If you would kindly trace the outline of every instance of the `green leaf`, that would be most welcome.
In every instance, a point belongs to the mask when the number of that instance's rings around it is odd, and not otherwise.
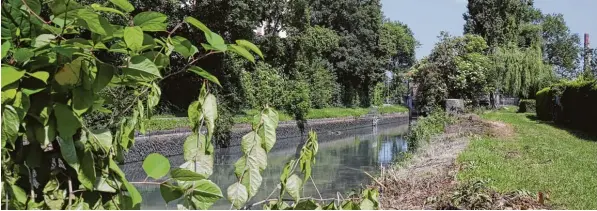
[[[115,162],[113,159],[109,159],[109,168],[117,174],[129,193],[129,194],[131,198],[131,203],[132,207],[135,207],[139,206],[142,201],[142,199],[141,195],[135,187],[128,182],[125,175]]]
[[[108,0],[112,3],[126,12],[129,13],[133,11],[134,11],[135,7],[134,9],[133,5],[126,0]]]
[[[161,78],[161,75],[157,67],[151,60],[146,57],[139,55],[138,55],[131,58],[128,68],[133,69],[147,73],[152,75],[158,78]]]
[[[97,191],[111,193],[116,193],[116,189],[109,184],[107,179],[103,177],[98,177],[94,185],[94,189]]]
[[[2,144],[3,148],[6,144],[6,143],[10,143],[14,146],[15,145],[15,141],[18,135],[18,133],[20,122],[19,117],[15,108],[14,108],[10,105],[6,105],[2,113],[2,125],[1,123],[2,131]]]
[[[247,202],[248,198],[248,193],[246,187],[241,184],[237,182],[229,186],[227,190],[227,197],[228,199],[233,205],[236,209],[239,209]]]
[[[148,155],[145,159],[142,166],[147,175],[155,179],[159,179],[165,176],[169,172],[170,168],[170,163],[168,159],[162,155],[157,153],[153,153],[149,155]]]
[[[286,190],[291,197],[297,202],[299,201],[302,187],[302,181],[298,175],[294,174],[287,179],[285,186],[286,188]]]
[[[143,45],[143,32],[140,26],[135,26],[133,27],[126,27],[124,30],[124,36],[125,44],[126,42],[128,48],[135,52],[139,51]]]
[[[13,54],[13,58],[18,62],[25,62],[29,60],[30,58],[34,56],[34,53],[32,49],[24,48],[18,48]]]
[[[302,200],[295,205],[294,210],[319,210],[321,209],[319,205],[313,200]]]
[[[197,134],[193,134],[189,136],[188,136],[185,141],[183,145],[183,149],[184,157],[185,161],[195,161],[200,154],[204,154],[201,149],[204,147],[205,140],[205,136],[203,134],[199,134],[199,141],[197,137]]]
[[[56,127],[54,121],[48,121],[48,125],[44,126],[34,127],[34,130],[35,136],[38,142],[40,142],[42,149],[46,149],[54,140],[56,135]]]
[[[183,181],[196,181],[204,179],[207,179],[204,176],[189,170],[180,168],[176,168],[171,171],[171,177],[176,180]]]
[[[262,142],[262,145],[264,149],[268,152],[274,147],[276,141],[276,137],[277,117],[277,113],[273,116],[268,115],[264,113],[263,115],[262,113],[262,122],[263,122],[262,126],[259,130]],[[276,119],[271,118],[273,117],[276,118]]]
[[[6,65],[2,65],[1,72],[1,84],[2,88],[12,83],[17,81],[22,78],[25,73],[26,72],[22,70],[18,70],[11,66]]]
[[[37,36],[34,41],[33,43],[33,47],[38,48],[42,47],[49,44],[52,40],[56,39],[56,36],[52,34],[42,34],[38,36]]]
[[[111,133],[109,129],[102,129],[98,130],[93,130],[89,131],[88,136],[89,140],[99,144],[105,151],[105,152],[109,152],[113,145],[112,140],[113,142],[113,138]]]
[[[246,40],[236,40],[237,45],[241,46],[248,49],[252,51],[258,55],[263,59],[264,58],[262,53],[258,47],[252,43]]]
[[[72,142],[72,137],[81,126],[81,124],[79,120],[73,111],[66,105],[57,103],[54,107],[54,116],[56,117],[57,125],[57,129],[61,138],[66,139],[71,139]]]
[[[184,193],[183,190],[176,186],[174,186],[166,183],[160,185],[160,192],[162,196],[166,203],[168,203],[179,198],[183,196]]]
[[[198,51],[197,47],[193,45],[190,41],[183,37],[178,36],[174,36],[176,37],[171,38],[172,45],[174,46],[174,51],[180,53],[183,57],[187,58],[192,56],[198,52]]]
[[[49,77],[49,73],[45,71],[38,71],[33,73],[29,73],[27,74],[42,81],[46,84]]]
[[[151,12],[142,12],[136,15],[133,20],[135,26],[140,26],[143,31],[166,31],[167,23],[166,24],[167,16],[161,13],[157,12],[153,12],[149,11]]]
[[[148,58],[153,61],[158,68],[158,69],[162,69],[168,67],[170,64],[170,58],[162,53],[155,51],[147,51],[149,52],[144,52],[142,55]]]
[[[115,72],[115,67],[109,64],[101,62],[97,62],[96,61],[98,73],[97,71],[96,76],[94,83],[93,84],[93,89],[96,93],[100,91],[109,84],[112,79]]]
[[[122,16],[127,16],[124,13],[116,9],[108,7],[104,7],[99,4],[95,3],[90,6],[96,11],[108,12],[118,14]]]
[[[10,51],[11,46],[11,42],[9,41],[4,41],[6,42],[2,43],[1,50],[1,58],[4,59],[8,53],[9,49]]]
[[[181,168],[189,170],[201,175],[206,178],[208,178],[212,173],[213,175],[213,162],[214,164],[213,156],[202,154],[200,154],[197,161],[188,161],[182,164],[180,167]]]
[[[245,171],[241,182],[246,188],[247,186],[248,193],[250,198],[256,195],[262,182],[262,176],[261,176],[258,168],[250,168]]]
[[[85,21],[86,25],[84,27],[88,28],[91,31],[97,34],[105,36],[111,36],[113,32],[113,30],[112,26],[108,21],[108,20],[103,17],[100,16],[92,10],[90,9],[79,9],[77,13],[77,17]]]
[[[207,80],[212,82],[220,86],[221,88],[221,85],[218,79],[214,76],[205,70],[200,67],[196,66],[192,66],[187,70],[193,72]]]
[[[63,138],[62,136],[58,138],[57,139],[60,146],[60,151],[62,155],[62,158],[74,169],[78,172],[80,171],[79,168],[79,163],[76,150],[75,147],[72,137],[65,137]]]
[[[214,95],[209,93],[206,97],[202,107],[203,114],[205,118],[208,132],[206,147],[208,147],[210,142],[212,138],[213,133],[215,129],[215,122],[218,117],[217,110],[217,101]],[[206,151],[210,153],[212,152],[208,150],[207,150]]]
[[[201,22],[198,20],[192,17],[188,16],[189,17],[185,17],[185,22],[190,24],[196,27],[205,33],[210,33],[211,31],[210,29]]]
[[[330,202],[328,205],[327,205],[322,208],[324,210],[338,210],[337,205],[336,207],[335,201]]]
[[[217,185],[212,182],[208,180],[201,180],[195,183],[196,188],[193,190],[192,194],[193,202],[196,208],[205,210],[210,208],[216,201],[223,197],[222,193],[220,189]]]
[[[81,68],[82,58],[80,57],[70,63],[65,64],[54,76],[55,79],[58,83],[59,84],[63,86],[69,86],[78,84],[79,82],[81,72]]]
[[[342,205],[342,209],[345,210],[360,210],[360,208],[358,204],[356,204],[353,202],[349,200],[350,201],[347,201]]]
[[[244,48],[237,45],[232,44],[227,46],[231,47],[230,48],[229,50],[239,55],[244,57],[250,61],[254,63],[255,61],[255,59],[253,55],[248,51]]]
[[[372,201],[368,199],[363,199],[360,204],[359,206],[361,210],[377,210],[377,209]]]
[[[89,150],[84,150],[84,152],[82,156],[81,163],[84,165],[81,165],[80,173],[77,175],[79,180],[87,190],[93,190],[95,181],[96,181],[95,164],[93,156],[93,153]]]
[[[200,107],[199,108],[200,104],[199,101],[193,101],[189,106],[187,112],[188,117],[190,124],[191,122],[191,127],[194,131],[198,130],[201,118],[203,118]]]
[[[64,23],[64,19],[69,19],[69,17],[73,17],[75,12],[70,12],[78,9],[83,8],[82,6],[75,1],[71,0],[53,0],[49,6],[55,18],[58,17],[63,20],[56,20],[52,22],[55,23],[62,27],[62,25],[59,25]],[[68,17],[64,17],[65,13],[67,13],[68,11]]]
[[[248,155],[248,164],[252,167],[257,167],[261,170],[262,170],[266,169],[267,165],[267,155],[265,151],[261,146],[257,145],[251,150],[251,151]]]
[[[221,51],[223,52],[227,50],[227,45],[226,45],[224,40],[221,36],[216,33],[212,32],[205,32],[205,35],[208,42],[211,46],[219,51]]]
[[[75,112],[77,115],[81,115],[87,111],[93,104],[94,98],[93,93],[91,90],[87,90],[82,87],[78,87],[72,91],[72,107]]]
[[[261,140],[259,136],[253,131],[249,132],[249,133],[242,137],[241,142],[241,149],[245,154],[249,154],[251,150],[252,150],[254,146],[258,146],[261,144]]]

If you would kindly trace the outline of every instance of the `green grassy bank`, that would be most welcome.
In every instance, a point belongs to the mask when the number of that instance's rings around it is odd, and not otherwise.
[[[548,193],[549,199],[548,204],[558,208],[573,209],[597,209],[597,137],[593,137],[571,130],[563,129],[548,123],[537,121],[533,113],[514,113],[515,109],[509,109],[505,111],[490,112],[482,115],[484,119],[501,121],[513,125],[516,135],[510,139],[500,139],[484,137],[480,138],[474,138],[467,149],[459,155],[458,161],[463,167],[458,174],[459,181],[467,181],[481,179],[490,179],[489,184],[501,192],[520,190],[527,190],[535,193],[539,192]]]
[[[399,105],[393,105],[391,106],[385,106],[377,108],[334,108],[312,109],[309,112],[306,118],[309,119],[335,118],[344,117],[357,117],[362,116],[370,112],[374,109],[381,114],[404,112],[409,111],[406,107]],[[156,116],[147,122],[146,127],[148,131],[163,130],[188,127],[189,123],[186,117],[176,117],[168,115],[162,115],[160,116]],[[233,117],[235,123],[249,123],[254,118],[252,117],[260,112],[255,109],[242,111],[244,112]],[[279,112],[279,120],[284,121],[293,120],[292,116],[283,112]]]

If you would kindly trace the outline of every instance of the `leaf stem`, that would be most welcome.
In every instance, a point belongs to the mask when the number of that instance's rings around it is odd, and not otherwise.
[[[21,0],[21,1],[27,9],[30,14],[32,14],[41,21],[46,24],[50,24],[52,22],[50,21],[46,21],[32,10],[26,2],[25,0]]]
[[[150,182],[144,181],[142,182],[130,182],[128,183],[135,184],[146,184],[157,185],[161,185],[165,182]]]
[[[72,181],[70,177],[68,177],[68,187],[69,195],[68,206],[70,210],[72,205],[72,200],[74,199],[74,195],[72,185]]]

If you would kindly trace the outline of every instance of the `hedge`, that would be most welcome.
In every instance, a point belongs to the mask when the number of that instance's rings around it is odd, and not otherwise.
[[[523,99],[519,101],[519,109],[518,111],[519,113],[534,112],[536,111],[536,101],[533,99]]]
[[[557,84],[536,93],[536,110],[538,118],[544,120],[552,120],[557,123],[564,124],[577,128],[587,130],[593,130],[597,129],[597,80],[584,81],[578,80],[579,81],[566,82]]]

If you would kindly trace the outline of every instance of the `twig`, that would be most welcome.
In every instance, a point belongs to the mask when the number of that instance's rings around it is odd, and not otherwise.
[[[269,200],[266,200],[260,201],[250,205],[243,207],[243,209],[248,209],[254,206],[256,206],[273,201],[277,201],[281,199],[268,199]],[[306,197],[304,198],[300,198],[299,201],[302,200],[307,200],[322,201],[326,202],[325,201],[335,200],[335,198],[318,199],[310,197]],[[282,199],[280,200],[283,201],[297,201],[294,199]]]
[[[72,205],[72,199],[73,201],[74,197],[72,186],[72,181],[70,177],[68,177],[68,185],[69,195],[68,206],[70,210]]]
[[[181,26],[182,26],[183,23],[181,23],[183,22],[179,23],[175,26],[173,30],[172,30],[168,33],[168,37],[169,37]]]
[[[128,183],[135,184],[148,184],[161,185],[164,183],[162,182],[149,182],[143,181],[145,182],[130,182]]]
[[[180,70],[165,76],[161,79],[160,78],[160,82],[170,77],[181,73],[186,71],[186,70],[189,66],[202,59],[210,55],[215,53],[215,51],[210,51],[210,52],[201,56],[197,58],[192,60],[188,63]]]
[[[375,178],[365,171],[362,171],[371,178],[382,187],[385,188],[386,188],[384,185]]]
[[[26,2],[25,0],[21,0],[21,1],[27,9],[29,13],[34,15],[36,17],[41,21],[46,24],[50,24],[52,22],[50,21],[46,21],[32,10]]]
[[[320,199],[324,199],[323,198],[315,183],[312,176],[311,178],[310,176],[310,179],[315,188],[315,189],[320,197]]]

